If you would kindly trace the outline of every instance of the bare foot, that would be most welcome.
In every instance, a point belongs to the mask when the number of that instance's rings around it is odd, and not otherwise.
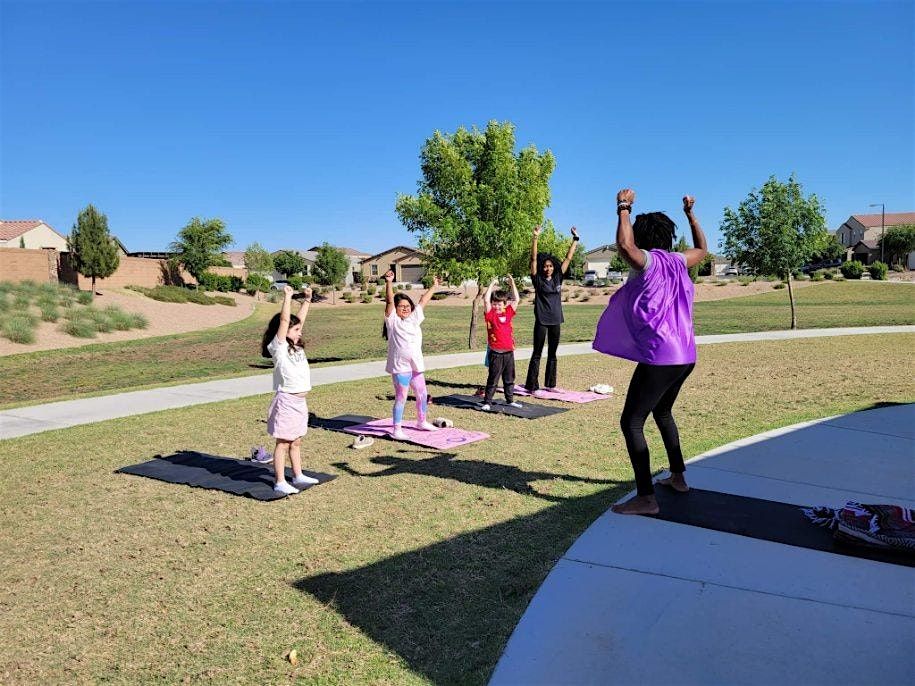
[[[624,503],[612,506],[611,509],[614,513],[628,515],[654,515],[659,513],[659,507],[655,495],[649,496],[635,496]]]
[[[656,483],[668,486],[681,493],[685,493],[689,491],[689,487],[682,473],[673,473],[668,477],[663,479],[659,479]]]

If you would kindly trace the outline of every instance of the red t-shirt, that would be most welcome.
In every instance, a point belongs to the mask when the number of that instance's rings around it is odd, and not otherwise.
[[[488,344],[491,349],[499,351],[513,351],[515,346],[514,344],[512,320],[515,315],[515,310],[510,304],[500,316],[494,306],[485,316],[488,335]]]

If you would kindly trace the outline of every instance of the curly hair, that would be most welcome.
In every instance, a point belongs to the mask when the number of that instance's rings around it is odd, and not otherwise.
[[[676,232],[676,224],[665,214],[661,212],[652,212],[637,215],[633,224],[634,239],[637,247],[646,250],[657,249],[672,250],[674,237]]]

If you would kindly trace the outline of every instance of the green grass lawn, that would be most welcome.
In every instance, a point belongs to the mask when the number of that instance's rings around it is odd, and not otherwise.
[[[0,407],[151,386],[259,373],[269,368],[270,362],[259,356],[260,338],[267,319],[278,309],[276,305],[261,305],[253,315],[242,321],[209,330],[123,343],[100,344],[73,349],[0,357],[0,375],[5,380],[0,389]],[[813,286],[797,290],[800,328],[897,324],[915,324],[915,291],[909,287],[846,281]],[[307,321],[307,354],[314,365],[385,357],[386,345],[380,334],[381,304],[370,307],[358,306],[313,310]],[[695,304],[696,332],[702,334],[785,329],[791,324],[786,290],[764,294]],[[431,304],[424,329],[426,355],[466,350],[469,308]],[[566,307],[563,342],[590,341],[603,306],[578,304]],[[517,341],[522,347],[532,344],[533,308],[527,306],[520,308],[515,327]]]
[[[574,539],[633,483],[617,420],[633,365],[603,355],[562,358],[559,378],[570,388],[605,382],[617,387],[617,396],[535,422],[457,410],[438,411],[466,427],[490,432],[491,439],[445,454],[381,440],[365,451],[349,451],[347,436],[313,429],[304,440],[305,463],[312,469],[338,474],[337,479],[296,498],[270,503],[113,473],[116,468],[185,448],[238,457],[267,440],[263,419],[269,398],[264,396],[122,419],[0,442],[0,545],[4,562],[4,582],[0,588],[0,632],[6,640],[0,659],[0,683],[203,682],[352,684],[357,683],[485,683],[511,632],[544,577]],[[685,455],[690,457],[728,441],[803,420],[870,407],[877,402],[915,400],[915,385],[907,371],[915,334],[706,346],[676,408]],[[308,398],[312,410],[323,417],[349,412],[385,416],[390,409],[388,381],[382,379],[318,387]],[[434,396],[482,382],[483,367],[435,371],[428,378]],[[862,345],[868,352],[868,377],[837,361]],[[648,427],[654,468],[665,464],[660,441],[652,424]],[[295,668],[282,659],[291,647],[299,653]]]

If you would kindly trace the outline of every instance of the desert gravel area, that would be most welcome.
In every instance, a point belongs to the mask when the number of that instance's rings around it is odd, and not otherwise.
[[[0,336],[0,356],[46,350],[78,347],[92,344],[125,341],[186,332],[216,327],[243,319],[253,312],[254,302],[252,297],[233,293],[238,306],[214,305],[202,305],[191,303],[168,303],[155,300],[136,292],[123,289],[113,289],[96,296],[94,305],[100,308],[114,304],[129,312],[142,314],[149,320],[149,326],[145,329],[99,333],[92,339],[75,338],[59,331],[59,323],[41,322],[36,331],[36,342],[32,344],[18,344]]]

